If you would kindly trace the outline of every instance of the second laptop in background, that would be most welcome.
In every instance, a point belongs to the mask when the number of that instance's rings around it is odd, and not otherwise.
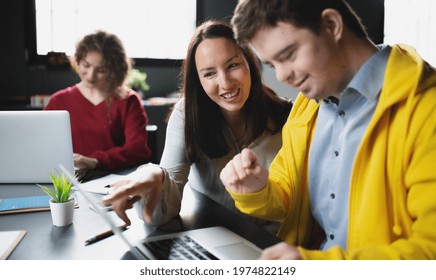
[[[74,167],[70,119],[68,111],[0,111],[0,183],[51,183],[49,174],[56,172],[60,163],[64,166],[72,173],[74,173]]]

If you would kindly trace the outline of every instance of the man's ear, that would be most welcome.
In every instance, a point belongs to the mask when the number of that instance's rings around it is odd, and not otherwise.
[[[337,42],[343,37],[343,33],[344,29],[343,20],[341,15],[337,10],[328,8],[329,9],[325,9],[322,13],[321,16],[325,30],[330,33],[336,42]]]

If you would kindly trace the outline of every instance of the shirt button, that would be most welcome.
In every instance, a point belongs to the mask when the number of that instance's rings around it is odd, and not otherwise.
[[[332,241],[334,239],[334,235],[333,234],[329,234],[331,235],[329,236]]]
[[[339,152],[338,151],[334,151],[334,154],[337,158],[339,154]]]
[[[340,117],[344,117],[345,113],[345,111],[341,110],[338,112],[338,114]]]
[[[330,195],[333,200],[335,198],[335,194],[333,193],[330,194]]]

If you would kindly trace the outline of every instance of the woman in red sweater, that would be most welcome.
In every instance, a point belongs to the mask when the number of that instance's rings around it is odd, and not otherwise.
[[[88,35],[78,42],[72,62],[73,67],[77,72],[81,80],[78,84],[59,91],[53,94],[44,110],[67,110],[70,114],[73,142],[74,164],[79,176],[88,173],[93,170],[113,171],[127,168],[147,162],[151,155],[151,151],[147,146],[147,137],[146,126],[148,119],[138,94],[123,84],[131,67],[130,61],[127,57],[121,41],[115,35],[100,31]]]

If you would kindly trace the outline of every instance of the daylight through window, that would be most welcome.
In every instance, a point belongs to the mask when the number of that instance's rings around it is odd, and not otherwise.
[[[64,52],[68,55],[73,54],[76,42],[82,37],[99,29],[116,34],[122,40],[127,52],[128,56],[135,58],[174,59],[183,59],[186,54],[186,49],[190,38],[196,26],[196,0],[126,0],[118,1],[96,0],[35,0],[37,40],[37,55],[45,55],[49,52]]]
[[[436,66],[436,0],[385,0],[385,35],[384,42],[388,44],[393,43],[405,43],[410,45],[416,49],[425,60],[433,66]]]

